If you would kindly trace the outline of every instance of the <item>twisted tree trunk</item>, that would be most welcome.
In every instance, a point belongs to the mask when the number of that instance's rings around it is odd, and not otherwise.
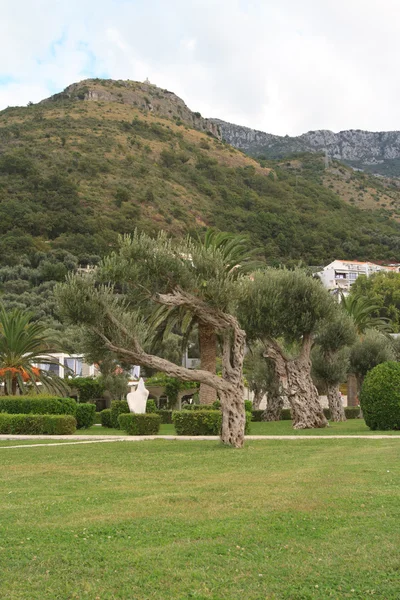
[[[208,324],[200,322],[198,327],[199,335],[200,359],[200,368],[214,374],[216,373],[216,356],[217,337],[214,328]],[[208,385],[202,383],[200,386],[199,396],[200,404],[211,405],[217,398],[217,394],[215,389]]]
[[[333,385],[328,384],[327,389],[327,393],[328,403],[331,415],[331,421],[337,422],[346,421],[346,418],[341,396],[339,389],[339,384]]]
[[[104,329],[100,329],[95,325],[91,326],[94,333],[99,336],[107,348],[121,358],[128,358],[130,362],[164,372],[185,381],[191,381],[208,385],[218,392],[221,399],[222,417],[221,441],[236,448],[242,448],[244,443],[245,420],[243,376],[243,365],[245,350],[246,334],[240,327],[236,318],[229,314],[216,309],[211,308],[199,299],[181,290],[177,290],[170,294],[157,295],[155,301],[167,306],[187,306],[199,320],[212,326],[215,332],[221,332],[223,336],[222,377],[204,370],[191,370],[154,355],[150,355],[143,350],[137,337],[127,329],[121,320],[110,311],[105,314],[109,324],[106,335]],[[113,341],[109,332],[116,334],[117,343]]]
[[[268,393],[267,405],[266,409],[262,415],[263,421],[279,421],[281,416],[281,412],[283,407],[284,401],[284,396],[279,393],[272,393]]]
[[[222,420],[221,441],[225,444],[238,448],[243,447],[244,441],[245,420],[244,391],[243,385],[239,385],[235,391],[227,392],[219,392],[222,412]]]
[[[262,401],[264,394],[264,390],[257,388],[253,388],[253,398],[252,402],[253,410],[258,410]]]
[[[311,377],[311,364],[310,355],[312,344],[312,340],[310,336],[303,336],[300,356],[295,359],[288,359],[284,354],[278,343],[271,340],[268,345],[266,353],[267,357],[272,358],[275,362],[275,367],[284,391],[290,404],[293,422],[293,428],[297,429],[318,428],[326,427],[328,423],[319,400],[319,395]]]

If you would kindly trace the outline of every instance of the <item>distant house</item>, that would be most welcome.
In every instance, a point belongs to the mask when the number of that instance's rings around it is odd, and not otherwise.
[[[75,377],[93,377],[99,374],[99,370],[93,365],[86,364],[82,355],[78,354],[52,353],[46,356],[46,358],[54,359],[54,363],[38,363],[34,365],[45,371],[51,372],[62,378]]]
[[[390,272],[400,272],[399,265],[385,266],[369,262],[365,262],[342,260],[335,260],[324,268],[324,269],[316,274],[321,280],[325,288],[331,291],[342,291],[345,295],[349,293],[351,287],[360,275],[368,276],[381,271]]]

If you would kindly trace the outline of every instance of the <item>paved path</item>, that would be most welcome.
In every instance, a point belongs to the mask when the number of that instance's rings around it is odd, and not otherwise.
[[[21,448],[44,447],[99,443],[122,442],[122,441],[131,442],[154,440],[203,441],[219,441],[219,436],[172,436],[165,435],[133,436],[120,436],[72,435],[68,436],[22,435],[3,435],[0,435],[0,441],[43,440],[63,440],[63,442],[50,444],[29,444],[9,446],[0,446],[0,449]],[[366,439],[370,440],[383,439],[396,439],[400,440],[400,435],[387,435],[383,434],[377,435],[372,435],[290,435],[283,436],[249,435],[244,438],[247,440],[299,440],[356,439]]]

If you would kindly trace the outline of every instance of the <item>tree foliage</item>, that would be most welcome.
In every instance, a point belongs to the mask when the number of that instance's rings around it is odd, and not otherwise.
[[[355,297],[361,297],[371,305],[371,316],[378,320],[379,318],[387,320],[394,332],[400,332],[400,274],[393,272],[378,272],[368,277],[360,276],[356,281],[352,287],[350,298]]]
[[[16,309],[8,312],[0,305],[0,379],[5,383],[5,392],[15,394],[18,388],[22,394],[29,386],[36,392],[42,390],[64,394],[67,389],[65,382],[51,372],[34,365],[36,364],[50,364],[55,362],[54,358],[50,357],[48,353],[55,350],[46,334],[46,329],[43,324],[32,322],[32,314]]]

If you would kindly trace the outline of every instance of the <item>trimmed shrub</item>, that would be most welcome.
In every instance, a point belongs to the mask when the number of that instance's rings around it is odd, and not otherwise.
[[[392,361],[380,364],[367,373],[362,386],[360,394],[360,403],[364,418],[368,427],[373,430],[396,430],[400,429],[400,364]]]
[[[131,413],[127,414],[121,413],[118,418],[120,428],[126,431],[128,435],[154,435],[158,433],[160,427],[161,419],[160,415],[152,413],[139,414]]]
[[[0,413],[0,434],[33,435],[69,435],[75,432],[77,422],[74,416],[70,415],[52,415],[30,414],[12,414]]]
[[[222,424],[222,414],[220,410],[190,410],[174,411],[172,415],[172,419],[177,435],[191,435],[195,436],[206,435],[219,435]]]
[[[0,397],[0,413],[17,414],[53,414],[60,415],[65,414],[76,415],[77,402],[71,398],[42,395],[36,395],[34,396],[8,396]]]
[[[264,409],[258,409],[252,411],[252,421],[255,422],[262,422],[263,420],[263,415],[265,411]]]
[[[104,410],[100,412],[101,421],[101,425],[104,427],[110,428],[112,427],[111,416],[111,409],[104,409]]]
[[[349,407],[345,407],[344,409],[345,415],[347,419],[355,419],[360,417],[360,408],[357,406],[351,406]]]
[[[155,401],[152,399],[148,399],[146,405],[146,413],[150,413],[155,414],[157,413],[157,407]]]
[[[249,400],[245,400],[244,405],[245,403],[245,411],[248,412],[252,412],[253,408],[253,405],[251,401]]]
[[[92,426],[95,422],[96,408],[95,404],[87,403],[78,403],[76,408],[76,412],[77,428],[79,429],[88,428]]]
[[[280,419],[283,420],[292,420],[291,412],[290,409],[283,409],[282,408],[281,415]]]
[[[157,414],[159,414],[161,418],[161,423],[164,424],[172,424],[172,410],[163,409],[161,410],[157,410]]]
[[[127,401],[121,401],[115,400],[111,402],[111,427],[118,429],[120,428],[118,420],[119,415],[122,414],[130,413],[129,407]]]
[[[222,424],[222,412],[219,410],[209,410],[207,409],[203,411],[174,411],[172,415],[172,419],[177,435],[191,435],[195,436],[206,435],[220,435]],[[250,430],[251,412],[246,412],[246,418],[245,433],[248,434]]]
[[[202,411],[205,410],[216,410],[216,409],[213,404],[208,405],[202,404],[188,404],[184,406],[183,405],[182,410]]]

